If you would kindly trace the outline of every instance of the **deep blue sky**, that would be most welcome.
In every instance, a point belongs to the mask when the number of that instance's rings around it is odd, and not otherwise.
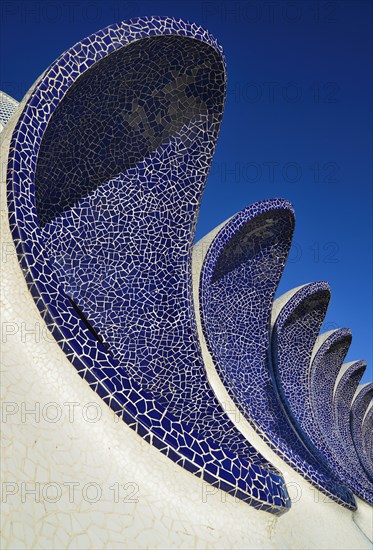
[[[239,210],[256,200],[279,196],[289,199],[295,207],[297,222],[293,249],[279,288],[279,294],[303,283],[324,279],[331,283],[332,297],[324,328],[350,327],[353,332],[353,340],[347,360],[366,359],[369,367],[363,381],[372,380],[372,117],[372,3],[368,1],[240,1],[144,1],[53,0],[43,1],[4,0],[0,6],[1,38],[1,64],[0,87],[19,101],[34,81],[57,56],[82,38],[109,24],[140,15],[170,15],[199,23],[215,35],[224,48],[227,62],[228,92],[221,134],[202,205],[197,233],[198,238]]]

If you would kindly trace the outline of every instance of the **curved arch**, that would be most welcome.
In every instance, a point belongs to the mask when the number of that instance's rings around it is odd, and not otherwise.
[[[371,474],[371,468],[367,467],[366,463],[363,433],[363,423],[366,419],[366,415],[373,397],[373,382],[359,385],[355,393],[350,412],[350,423],[352,436],[356,451],[362,466],[368,475],[369,477]]]
[[[290,291],[276,300],[272,312],[272,363],[275,377],[282,401],[296,429],[309,449],[316,458],[329,466],[337,477],[363,499],[372,502],[373,494],[369,483],[361,469],[354,447],[339,439],[334,411],[330,407],[332,402],[331,393],[335,377],[339,379],[338,369],[349,347],[350,337],[349,331],[343,330],[328,333],[319,337],[319,342],[315,345],[318,334],[324,319],[330,296],[328,283],[321,282],[302,286]],[[315,403],[311,401],[320,393],[320,386],[324,395]],[[345,427],[349,431],[348,415]],[[311,357],[313,357],[311,369],[309,368]],[[303,427],[309,423],[308,430]],[[323,427],[321,435],[319,427]],[[319,419],[313,419],[313,415]]]
[[[319,460],[329,466],[337,477],[363,499],[371,501],[372,497],[371,489],[364,475],[357,474],[357,470],[361,471],[356,454],[346,441],[342,442],[338,436],[336,421],[334,414],[333,393],[336,381],[340,375],[340,368],[349,347],[351,339],[350,331],[342,329],[318,336],[325,316],[330,296],[329,286],[324,281],[305,285],[286,294],[275,301],[272,313],[272,364],[276,381],[283,403],[295,427],[312,454]]]
[[[60,57],[41,78],[24,109],[13,134],[8,167],[8,183],[10,222],[19,260],[35,302],[60,346],[83,378],[131,428],[182,467],[263,510],[280,514],[291,506],[282,477],[240,434],[216,399],[206,379],[195,325],[191,292],[190,256],[197,212],[219,130],[225,93],[225,69],[221,48],[210,34],[195,25],[163,17],[141,18],[111,26],[83,40]],[[128,85],[132,77],[136,94]],[[141,78],[136,78],[136,71],[141,69]]]
[[[368,409],[363,421],[362,433],[363,443],[363,465],[368,475],[369,479],[373,482],[373,402],[371,401],[368,407]]]
[[[338,374],[335,385],[333,397],[333,411],[334,421],[340,441],[351,454],[356,454],[355,448],[353,443],[350,426],[350,411],[353,398],[357,388],[366,368],[366,361],[353,361],[348,363],[343,364]]]
[[[319,343],[314,349],[310,375],[310,402],[312,414],[307,417],[304,426],[305,431],[317,449],[322,453],[329,465],[342,481],[352,488],[356,494],[369,503],[373,503],[373,493],[371,485],[364,475],[356,473],[356,464],[343,443],[339,439],[336,426],[334,422],[333,397],[335,384],[344,359],[350,346],[352,337],[350,329],[339,329],[323,335]]]
[[[345,481],[359,497],[369,502],[373,502],[373,494],[371,484],[366,474],[363,470],[352,439],[350,427],[350,410],[353,397],[357,387],[366,367],[365,361],[356,361],[342,365],[337,377],[334,390],[333,403],[333,420],[331,428],[331,434],[328,440],[328,444],[332,449],[334,454],[335,460],[339,462],[339,477]]]
[[[290,247],[294,223],[292,207],[286,200],[274,199],[253,204],[237,214],[207,237],[211,244],[203,241],[196,245],[195,256],[204,256],[199,281],[199,303],[202,328],[208,350],[223,384],[241,412],[254,428],[277,453],[315,486],[343,505],[354,508],[354,498],[350,491],[337,481],[327,468],[316,460],[300,441],[286,415],[277,395],[268,365],[270,325],[270,317],[273,299]]]
[[[303,424],[305,415],[309,414],[309,407],[304,406],[309,398],[309,366],[313,349],[323,323],[330,299],[330,288],[326,282],[322,281],[308,284],[287,293],[276,300],[272,310],[272,333],[271,342],[272,364],[278,388],[287,411],[296,426]]]
[[[313,357],[311,361],[309,383],[310,400],[309,404],[313,413],[303,420],[302,426],[307,426],[307,422],[309,422],[307,429],[311,438],[317,446],[319,432],[327,439],[331,434],[330,430],[332,425],[333,411],[332,406],[335,383],[339,372],[351,343],[352,335],[350,329],[337,329],[323,335],[326,338],[322,340],[315,347],[313,353]]]

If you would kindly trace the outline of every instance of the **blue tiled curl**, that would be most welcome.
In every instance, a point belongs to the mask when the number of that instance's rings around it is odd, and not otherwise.
[[[269,362],[270,317],[275,292],[284,267],[292,239],[294,220],[292,207],[286,200],[274,199],[253,204],[231,218],[219,231],[208,248],[201,271],[199,292],[201,322],[208,348],[222,382],[242,413],[257,431],[278,454],[315,486],[343,505],[354,509],[355,503],[352,493],[338,481],[325,465],[314,457],[301,442],[286,414],[276,389]]]
[[[305,419],[310,413],[311,407],[309,390],[310,378],[310,372],[309,368],[312,352],[322,326],[330,299],[330,287],[325,281],[306,284],[294,292],[279,311],[277,317],[272,319],[273,326],[271,339],[272,365],[278,388],[285,407],[296,425],[302,425]],[[274,309],[283,298],[279,297],[275,302]]]
[[[373,403],[371,402],[363,421],[362,432],[363,449],[362,460],[363,466],[371,482],[373,483]]]
[[[46,323],[66,355],[86,381],[122,419],[142,437],[187,470],[259,508],[279,515],[291,506],[282,476],[245,440],[219,404],[206,379],[194,317],[191,288],[191,249],[200,201],[219,130],[225,93],[225,68],[221,48],[208,32],[193,24],[162,17],[139,18],[111,26],[87,38],[63,54],[44,74],[26,105],[13,134],[8,164],[8,190],[10,223],[19,259],[29,288]]]
[[[312,415],[308,417],[303,426],[314,445],[321,451],[330,466],[346,484],[353,489],[356,494],[369,503],[373,503],[373,487],[362,469],[358,467],[358,462],[354,461],[354,456],[349,453],[344,443],[340,441],[334,419],[333,395],[336,381],[341,367],[351,342],[351,332],[347,329],[339,329],[332,332],[321,345],[314,355],[311,367],[310,388]]]
[[[353,399],[355,393],[366,368],[366,361],[354,361],[344,364],[341,368],[336,381],[333,397],[333,411],[334,425],[340,442],[343,446],[348,457],[348,463],[353,462],[354,466],[348,469],[355,476],[361,476],[361,465],[353,442],[350,424],[350,412]]]
[[[362,466],[369,477],[371,474],[371,468],[372,464],[368,457],[369,466],[367,465],[367,461],[365,451],[363,431],[363,423],[365,415],[373,397],[373,383],[367,383],[358,386],[351,408],[350,415],[350,423],[353,441]],[[372,433],[370,433],[370,438],[372,438]]]

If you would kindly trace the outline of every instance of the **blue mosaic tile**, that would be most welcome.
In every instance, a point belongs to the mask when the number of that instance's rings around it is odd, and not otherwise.
[[[9,221],[20,265],[31,293],[49,329],[71,363],[92,388],[137,434],[186,470],[259,509],[279,514],[289,510],[290,502],[282,476],[241,434],[220,404],[207,379],[198,336],[192,295],[191,256],[198,210],[218,136],[225,99],[225,64],[221,47],[209,33],[196,25],[165,17],[147,17],[112,25],[77,43],[46,70],[26,104],[11,138],[8,169]],[[204,260],[199,289],[203,330],[218,373],[237,406],[266,442],[292,467],[336,502],[353,510],[356,506],[352,491],[371,502],[371,490],[368,484],[372,451],[371,410],[366,414],[373,387],[363,388],[349,408],[362,366],[359,362],[338,375],[352,336],[347,330],[335,331],[313,352],[329,299],[329,286],[323,282],[306,285],[289,294],[287,301],[270,324],[274,295],[288,255],[294,227],[293,207],[281,198],[256,203],[238,213],[218,232]]]
[[[356,453],[352,453],[345,441],[341,440],[335,420],[333,397],[336,381],[342,364],[351,342],[351,332],[347,329],[334,330],[319,337],[311,358],[312,346],[316,340],[312,338],[311,346],[307,338],[307,330],[302,331],[302,327],[310,327],[309,316],[314,311],[317,318],[319,314],[315,302],[310,311],[306,306],[309,284],[297,292],[279,314],[273,330],[273,340],[275,352],[274,363],[277,383],[287,409],[298,432],[309,449],[318,460],[325,463],[335,474],[341,482],[347,485],[359,496],[372,503],[373,494],[371,485],[361,468]],[[295,373],[291,370],[295,360],[294,349],[308,347],[309,351],[304,362],[296,363],[301,373],[294,379]],[[300,398],[299,403],[295,398],[296,383],[298,385]],[[291,350],[288,362],[286,351],[287,347]],[[322,319],[319,319],[315,328],[321,326]],[[294,312],[300,314],[291,314],[293,302]],[[298,324],[298,329],[293,328],[294,323]],[[302,334],[306,340],[303,344]]]
[[[347,329],[341,329],[330,332],[327,338],[321,344],[314,355],[310,370],[310,398],[312,415],[308,416],[302,426],[313,443],[322,454],[330,466],[346,484],[353,489],[356,494],[368,502],[373,504],[373,487],[360,467],[353,454],[349,453],[345,445],[338,436],[337,427],[334,420],[333,394],[340,369],[351,342],[351,332]]]
[[[364,469],[369,479],[373,484],[373,403],[371,402],[369,406],[366,414],[363,421],[362,430],[362,443],[363,441],[362,450],[361,461]]]
[[[372,430],[364,435],[363,434],[363,425],[364,417],[368,410],[372,401],[373,395],[373,383],[367,383],[359,386],[354,397],[350,413],[350,422],[353,441],[362,466],[371,481],[372,469],[371,453],[372,445]],[[370,441],[370,453],[366,456],[364,440],[367,436]],[[366,428],[369,427],[369,419]]]
[[[292,422],[287,415],[275,386],[269,351],[271,311],[275,292],[290,248],[294,224],[293,210],[289,203],[281,199],[274,199],[253,204],[231,218],[216,235],[207,251],[201,271],[199,292],[201,321],[208,348],[222,382],[244,416],[264,439],[281,457],[315,486],[341,504],[354,509],[355,503],[353,495],[319,459],[312,454],[300,440]],[[324,294],[319,318],[313,329],[319,331],[328,298],[328,286],[321,282],[312,289]],[[314,333],[311,328],[312,340],[308,360],[318,333]]]
[[[335,414],[335,400],[333,394],[336,381],[340,375],[340,369],[351,340],[351,333],[346,330],[335,331],[328,336],[319,334],[326,312],[330,298],[329,286],[324,282],[305,285],[291,294],[277,300],[274,305],[274,312],[278,309],[276,319],[272,313],[273,328],[272,335],[272,363],[276,382],[280,397],[294,427],[317,460],[330,468],[338,479],[360,497],[370,502],[373,494],[370,484],[360,466],[359,460],[347,437],[342,440]],[[347,412],[340,403],[340,425],[344,423],[345,431],[349,432],[349,401]],[[342,384],[337,397],[343,398]],[[278,301],[282,306],[275,307]],[[315,349],[318,350],[314,358]]]
[[[355,463],[355,470],[361,470],[360,462],[353,442],[350,424],[350,412],[353,398],[366,368],[366,361],[354,361],[342,365],[337,377],[334,389],[333,398],[333,415],[335,428],[340,441],[350,458],[353,458]]]
[[[282,297],[275,301],[272,314],[273,327],[271,340],[272,358],[272,365],[278,389],[288,413],[296,424],[302,425],[306,418],[310,413],[311,406],[309,391],[309,380],[310,374],[309,369],[312,353],[321,329],[330,299],[330,288],[326,282],[317,282],[302,286],[289,296]],[[274,312],[277,308],[277,304],[282,302],[286,298],[286,302],[274,318]]]
[[[203,364],[195,322],[191,288],[191,252],[198,209],[220,126],[225,94],[225,68],[221,48],[206,30],[179,20],[152,17],[138,19],[111,26],[87,38],[68,50],[45,72],[26,105],[13,134],[8,164],[8,191],[10,223],[17,252],[31,292],[51,332],[81,376],[132,429],[185,469],[259,508],[280,515],[291,505],[281,474],[250,445],[232,423],[209,386]]]

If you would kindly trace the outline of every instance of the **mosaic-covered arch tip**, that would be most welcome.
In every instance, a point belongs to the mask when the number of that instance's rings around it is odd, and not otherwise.
[[[7,176],[9,220],[19,262],[39,311],[62,350],[78,372],[118,416],[148,442],[186,470],[259,509],[279,515],[287,511],[291,505],[282,474],[254,448],[230,418],[210,384],[204,362],[193,297],[192,264],[193,241],[199,207],[218,136],[226,93],[226,74],[223,50],[212,35],[197,25],[166,17],[144,17],[112,25],[86,38],[64,53],[45,71],[19,113],[10,146]],[[300,439],[295,425],[283,406],[271,365],[270,319],[274,296],[290,247],[294,224],[293,208],[286,200],[276,199],[255,204],[234,216],[212,246],[201,279],[200,291],[203,328],[224,384],[238,395],[238,402],[268,444],[314,485],[345,507],[355,509],[354,495]],[[239,284],[245,284],[257,318],[240,318]],[[222,317],[245,336],[234,341],[233,333],[218,334],[232,345],[219,347],[217,336]],[[4,120],[5,125],[16,106],[9,98]],[[257,387],[243,386],[251,373],[257,379]],[[319,328],[316,320],[308,338],[313,341]],[[234,376],[239,365],[243,367],[240,376]],[[220,301],[229,295],[229,305]],[[211,303],[220,305],[213,312]]]
[[[301,442],[299,431],[286,411],[285,400],[276,387],[270,355],[270,328],[271,311],[276,309],[275,294],[290,248],[294,225],[293,209],[288,202],[282,199],[273,199],[255,203],[235,215],[197,244],[194,256],[196,283],[199,287],[199,318],[207,349],[205,356],[206,364],[212,363],[228,394],[228,399],[232,398],[239,411],[273,450],[294,469],[318,489],[343,506],[355,508],[355,501],[352,493],[327,465],[320,454]],[[296,305],[308,299],[302,309],[316,316],[309,325],[309,330],[293,341],[294,333],[287,336],[276,354],[286,370],[292,364],[302,372],[310,358],[313,344],[317,337],[329,297],[327,283],[313,283],[291,292],[292,300],[287,296],[285,301],[287,316],[297,310]]]

